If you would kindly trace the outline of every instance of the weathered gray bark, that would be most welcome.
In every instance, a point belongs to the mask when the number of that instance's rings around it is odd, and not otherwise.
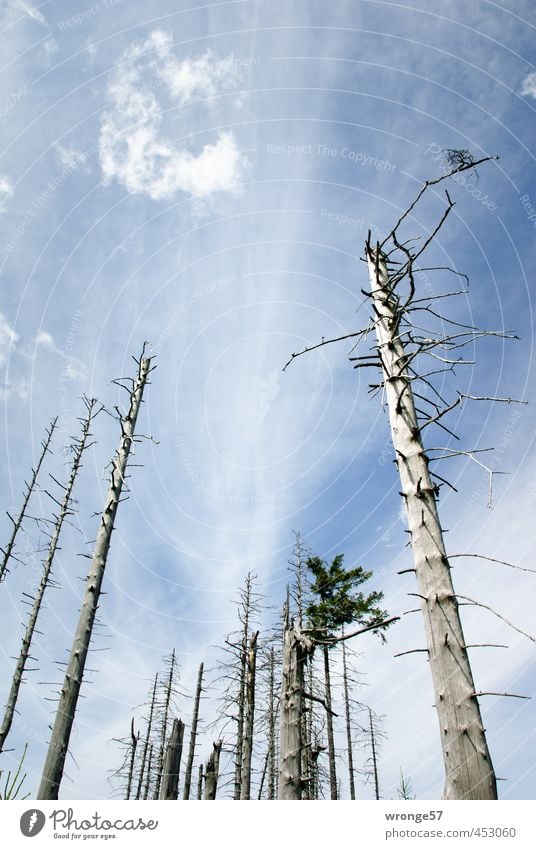
[[[273,801],[276,797],[276,708],[275,683],[275,651],[273,646],[270,651],[269,664],[269,702],[268,725],[268,741],[269,745],[268,752],[268,799]]]
[[[497,799],[496,782],[484,730],[447,556],[436,504],[436,491],[431,480],[414,403],[411,379],[406,365],[407,359],[399,326],[398,300],[392,293],[385,258],[379,248],[366,247],[375,317],[375,327],[389,413],[392,437],[406,510],[427,641],[428,655],[435,693],[446,775],[444,799]]]
[[[46,558],[43,562],[43,569],[41,579],[33,601],[22,642],[21,648],[14,672],[0,730],[0,752],[4,750],[4,745],[12,725],[24,673],[30,652],[32,642],[46,590],[50,582],[51,571],[65,517],[72,515],[72,493],[79,470],[83,453],[87,445],[96,403],[96,400],[86,400],[87,416],[83,421],[81,437],[74,442],[72,447],[74,456],[71,470],[55,520],[54,529],[51,535]],[[44,444],[44,449],[32,482],[33,486],[43,458],[47,450],[56,420],[54,420]]]
[[[81,686],[95,618],[99,601],[113,529],[127,470],[128,460],[135,436],[135,426],[145,387],[151,367],[151,360],[142,354],[138,362],[138,374],[133,383],[128,412],[121,418],[121,438],[112,465],[110,484],[96,539],[91,566],[87,579],[85,593],[63,684],[37,797],[39,799],[57,799],[62,777]]]
[[[308,656],[312,650],[312,643],[289,618],[288,605],[285,618],[283,653],[283,666],[281,696],[280,768],[278,795],[279,800],[301,800],[303,791],[302,756],[303,703],[304,699],[304,669]]]
[[[245,706],[241,778],[241,799],[249,801],[251,790],[251,771],[253,747],[255,708],[256,667],[258,631],[252,634],[246,658]]]
[[[207,762],[205,769],[205,800],[215,800],[216,798],[219,773],[219,764],[222,745],[222,741],[213,742],[213,750]]]
[[[2,555],[2,561],[0,565],[0,583],[4,580],[6,575],[9,570],[9,560],[14,557],[13,551],[17,537],[25,517],[29,502],[35,487],[39,473],[49,448],[52,437],[57,425],[58,417],[55,417],[45,432],[45,437],[42,443],[42,451],[35,469],[32,469],[32,475],[29,483],[26,483],[26,490],[24,494],[22,506],[17,517],[13,518],[8,511],[7,515],[12,524],[12,531],[8,542],[5,549],[0,548],[0,552]]]
[[[160,795],[160,788],[164,765],[164,758],[167,742],[167,735],[169,712],[173,688],[173,684],[175,669],[175,649],[173,649],[169,664],[170,665],[168,679],[165,689],[159,749],[157,764],[156,784],[154,794],[154,799],[159,799]]]
[[[325,693],[326,716],[327,730],[329,771],[330,787],[330,797],[332,801],[338,799],[335,753],[332,702],[331,683],[329,657],[329,650],[327,645],[323,645],[323,652],[324,673]]]
[[[135,797],[138,801],[141,797],[141,793],[142,789],[148,750],[150,742],[152,729],[153,719],[156,701],[156,692],[158,680],[158,673],[156,673],[153,688],[145,738],[140,767],[139,778]]]
[[[126,800],[130,800],[134,773],[134,767],[137,747],[139,740],[139,732],[136,736],[134,728],[134,719],[132,719],[131,726],[131,732],[130,755],[129,768],[126,793]]]
[[[196,744],[200,702],[202,690],[202,682],[203,678],[204,664],[201,663],[198,674],[192,722],[188,755],[185,776],[185,780],[183,796],[183,800],[189,800],[191,788],[192,773]]]
[[[240,649],[239,684],[237,699],[237,720],[234,792],[233,798],[238,801],[241,797],[243,752],[244,738],[245,694],[247,667],[247,651],[250,619],[253,607],[252,590],[253,576],[251,572],[247,574],[242,596],[240,617],[243,625]]]
[[[203,781],[204,777],[203,770],[203,765],[200,763],[198,772],[197,793],[197,800],[201,800],[203,793]]]
[[[348,670],[346,658],[346,649],[345,642],[342,643],[343,689],[344,694],[345,714],[346,733],[347,743],[347,753],[349,780],[350,799],[354,801],[356,797],[355,788],[355,781],[353,755],[353,746],[351,726],[351,716],[349,690],[348,675]]]
[[[143,799],[147,801],[151,785],[152,773],[153,749],[153,745],[151,742],[149,745],[149,749],[147,767],[147,772],[144,791]]]
[[[178,797],[178,792],[180,765],[182,754],[184,730],[184,723],[180,720],[174,719],[170,738],[166,750],[163,767],[159,798],[162,800],[176,800]]]
[[[374,724],[371,710],[369,707],[369,724],[370,730],[371,752],[372,762],[375,793],[375,799],[380,800],[379,776],[378,769],[377,753]]]

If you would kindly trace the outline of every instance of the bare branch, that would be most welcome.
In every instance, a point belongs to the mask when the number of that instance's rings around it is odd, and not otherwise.
[[[470,597],[459,594],[453,594],[453,597],[463,599],[471,604],[488,610],[494,614],[498,618],[517,632],[526,637],[531,641],[536,643],[536,638],[516,626],[503,616],[491,607],[482,602],[479,602]]]

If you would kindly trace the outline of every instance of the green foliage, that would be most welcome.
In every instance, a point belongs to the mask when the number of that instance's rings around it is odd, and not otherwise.
[[[387,618],[388,613],[379,606],[383,598],[383,593],[377,591],[366,594],[356,589],[373,577],[371,572],[365,571],[361,566],[346,570],[343,565],[344,554],[338,554],[330,564],[317,557],[308,557],[306,564],[314,579],[310,589],[316,598],[305,608],[309,625],[313,632],[313,638],[322,639],[331,639],[345,624],[358,623],[366,627],[380,622]]]

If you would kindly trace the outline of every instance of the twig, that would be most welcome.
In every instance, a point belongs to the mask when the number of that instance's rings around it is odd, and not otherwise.
[[[369,332],[370,328],[369,327],[354,333],[350,333],[342,336],[325,340],[323,339],[320,343],[303,349],[302,351],[292,354],[290,358],[284,366],[282,370],[284,372],[287,368],[295,359],[304,354],[317,349],[326,345],[345,340],[350,338],[354,338],[362,336]]]
[[[478,606],[488,610],[512,628],[512,629],[536,643],[536,638],[516,626],[488,605],[482,602],[479,602],[469,597],[455,593],[450,597],[461,598],[476,606]]]

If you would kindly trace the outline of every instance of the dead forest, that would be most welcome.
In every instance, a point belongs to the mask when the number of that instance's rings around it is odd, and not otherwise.
[[[250,569],[236,590],[234,613],[236,625],[214,649],[218,658],[200,662],[195,682],[186,689],[181,674],[179,633],[129,714],[120,717],[125,733],[114,741],[118,767],[103,778],[103,795],[126,800],[276,800],[359,799],[365,783],[377,799],[386,798],[382,780],[383,717],[369,701],[360,667],[361,635],[372,633],[387,653],[391,634],[404,616],[421,618],[427,645],[407,647],[405,654],[420,653],[432,679],[439,746],[443,757],[445,799],[498,799],[497,780],[482,714],[485,697],[525,698],[525,694],[510,692],[507,679],[502,693],[485,693],[474,678],[471,663],[473,648],[494,651],[483,632],[480,643],[468,644],[463,629],[463,606],[487,607],[481,600],[456,593],[452,558],[486,557],[486,552],[449,552],[440,518],[442,487],[449,487],[448,460],[463,455],[485,470],[491,503],[497,470],[483,450],[464,445],[450,425],[449,414],[490,404],[523,405],[523,399],[464,394],[457,389],[456,376],[472,360],[467,352],[503,339],[516,339],[515,331],[465,325],[449,317],[449,302],[467,293],[468,279],[454,268],[429,266],[425,256],[455,206],[455,175],[484,166],[488,159],[475,160],[468,151],[446,150],[442,174],[429,179],[380,242],[369,235],[355,270],[356,303],[362,299],[362,326],[336,338],[322,340],[290,355],[283,369],[299,369],[302,358],[327,345],[349,346],[348,365],[369,377],[370,406],[381,404],[388,412],[393,461],[407,520],[408,569],[414,579],[414,591],[388,608],[380,583],[366,565],[347,562],[344,551],[329,557],[313,549],[298,527],[288,541],[288,581],[283,598],[264,594],[262,576]],[[151,377],[159,362],[147,342],[135,357],[131,375],[112,380],[124,403],[109,410],[103,401],[82,397],[78,432],[63,455],[64,478],[51,475],[47,466],[59,443],[58,418],[45,425],[40,455],[28,474],[17,510],[9,509],[0,565],[0,605],[12,572],[25,569],[24,528],[38,526],[42,543],[40,580],[22,599],[25,614],[11,680],[2,682],[0,733],[0,798],[61,799],[79,699],[91,699],[92,658],[99,608],[106,605],[107,572],[113,571],[113,530],[121,521],[121,504],[136,487],[136,465],[142,462],[147,436],[145,410],[151,403]],[[47,751],[39,783],[25,775],[24,750],[13,753],[9,742],[21,693],[38,667],[34,646],[42,612],[61,590],[54,573],[55,557],[74,514],[86,508],[77,498],[77,479],[85,473],[84,460],[104,416],[113,416],[117,442],[107,469],[106,491],[89,553],[83,555],[86,573],[80,585],[78,621],[53,694],[51,725],[39,730],[47,739]],[[415,238],[413,212],[431,196],[439,212],[425,233]],[[415,799],[411,777],[401,762],[398,799]],[[451,283],[436,292],[422,283],[435,273]],[[49,515],[35,515],[36,494],[47,498]],[[532,570],[504,562],[504,569]]]

